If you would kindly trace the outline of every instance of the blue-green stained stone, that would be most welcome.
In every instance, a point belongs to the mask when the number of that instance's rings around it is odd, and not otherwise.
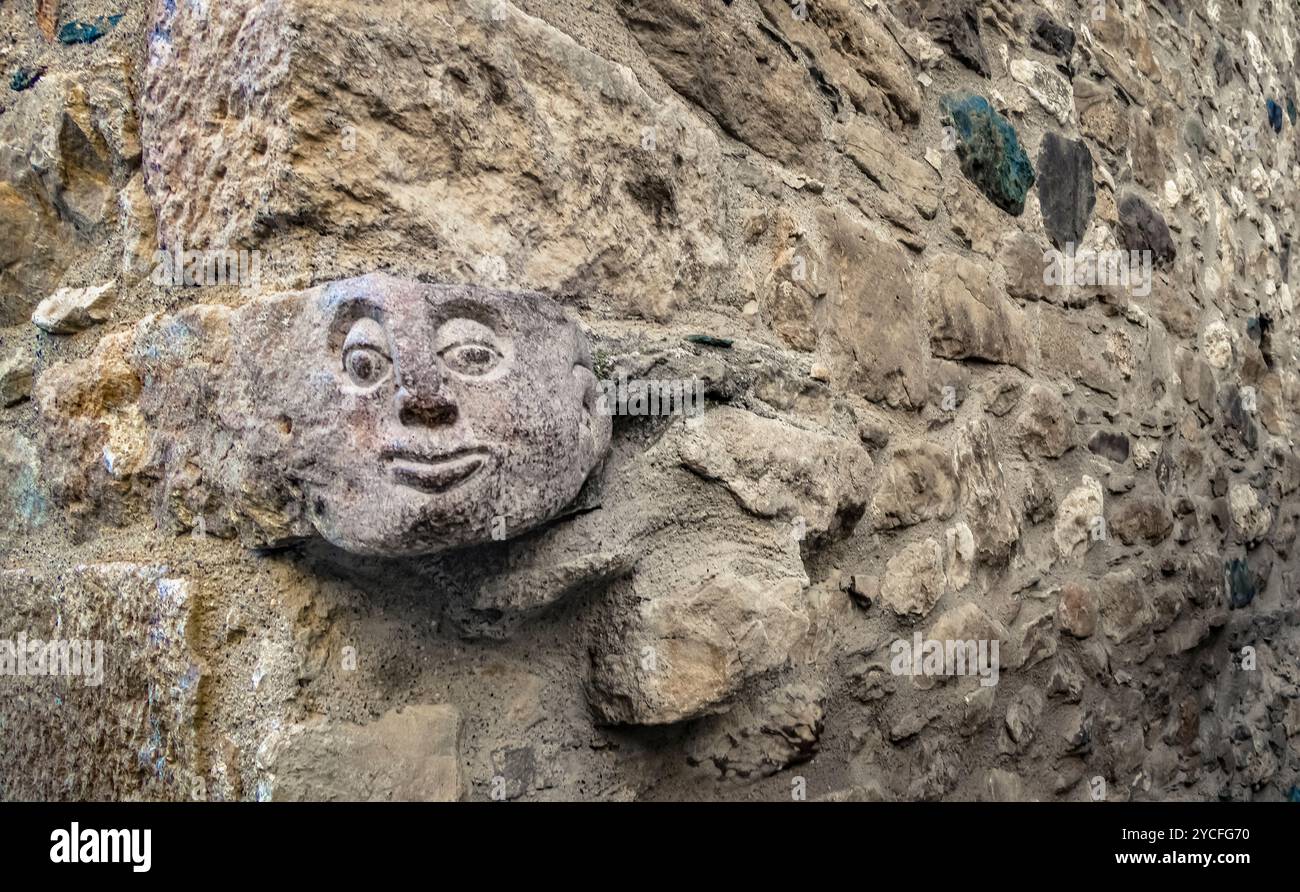
[[[31,69],[25,68],[19,68],[13,73],[10,83],[10,89],[15,92],[19,92],[24,91],[35,85],[44,73],[44,68]]]
[[[1280,133],[1283,126],[1283,113],[1282,108],[1277,102],[1269,98],[1266,102],[1266,107],[1270,126],[1275,132]]]
[[[1019,216],[1023,211],[1025,196],[1035,181],[1034,169],[1020,142],[1013,126],[990,106],[988,100],[979,95],[963,93],[946,95],[941,101],[941,108],[955,130],[957,141],[956,149],[963,173],[996,205],[1014,216]]]
[[[123,17],[123,13],[109,16],[100,16],[88,21],[80,22],[75,21],[66,23],[58,33],[58,39],[63,44],[68,45],[93,43],[115,27]]]
[[[1225,563],[1225,572],[1227,580],[1230,606],[1234,610],[1250,605],[1257,593],[1257,586],[1246,560],[1240,559],[1233,559]]]

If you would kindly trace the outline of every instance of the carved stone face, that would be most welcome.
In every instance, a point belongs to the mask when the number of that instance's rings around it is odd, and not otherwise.
[[[304,499],[306,519],[330,542],[356,553],[391,555],[430,553],[521,533],[552,518],[573,500],[610,445],[610,418],[595,411],[596,382],[585,336],[554,302],[538,293],[509,293],[462,286],[435,286],[373,274],[300,293],[303,306],[257,315],[242,339],[247,361],[256,364],[258,343],[285,343],[284,329],[271,341],[276,323],[287,324],[297,357],[285,366],[260,369],[260,394],[275,393],[282,439],[275,451],[287,459],[284,471]]]

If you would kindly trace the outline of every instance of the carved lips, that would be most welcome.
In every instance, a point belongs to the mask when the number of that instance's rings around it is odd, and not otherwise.
[[[466,482],[474,476],[487,464],[492,454],[484,447],[476,447],[456,450],[445,453],[428,453],[397,449],[385,450],[382,457],[390,465],[393,478],[398,483],[427,493],[443,493]]]

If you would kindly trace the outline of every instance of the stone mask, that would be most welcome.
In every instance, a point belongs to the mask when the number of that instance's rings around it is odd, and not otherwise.
[[[432,286],[380,274],[326,285],[306,313],[314,323],[296,374],[284,377],[280,391],[292,430],[291,473],[300,474],[308,519],[327,540],[351,552],[391,555],[429,553],[522,532],[551,519],[573,500],[610,445],[611,419],[595,411],[596,383],[586,338],[558,305],[539,293],[509,293],[462,286]]]
[[[377,274],[253,300],[235,309],[203,305],[142,323],[132,340],[131,360],[141,383],[140,406],[152,435],[153,461],[165,480],[163,505],[187,507],[221,526],[232,524],[250,544],[272,544],[316,533],[347,551],[372,555],[427,554],[517,535],[551,520],[571,504],[610,448],[611,418],[596,411],[597,385],[586,337],[560,306],[542,294],[435,285]]]

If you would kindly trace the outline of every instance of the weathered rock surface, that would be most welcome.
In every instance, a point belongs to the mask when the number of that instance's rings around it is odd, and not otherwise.
[[[759,152],[788,164],[796,164],[822,140],[818,116],[810,111],[827,103],[805,68],[791,53],[781,52],[782,37],[769,26],[769,31],[724,5],[703,5],[677,0],[655,0],[649,3],[620,2],[619,11],[660,75],[679,92],[707,111],[724,131]]]
[[[1229,506],[1234,530],[1245,542],[1254,542],[1264,537],[1272,525],[1271,513],[1267,507],[1261,504],[1258,493],[1253,487],[1245,484],[1234,484],[1229,491]]]
[[[1067,404],[1058,392],[1042,385],[1034,384],[1024,398],[1024,409],[1017,418],[1015,424],[1016,437],[1023,453],[1029,458],[1058,458],[1073,446],[1074,423]]]
[[[1068,583],[1061,588],[1059,596],[1057,613],[1059,626],[1062,630],[1077,638],[1088,638],[1096,632],[1099,609],[1095,595],[1089,587],[1075,583]]]
[[[105,283],[101,285],[77,288],[62,288],[40,303],[33,314],[32,321],[36,326],[51,334],[71,334],[103,322],[109,318],[114,294],[113,283]]]
[[[887,562],[879,593],[883,603],[898,616],[925,617],[942,596],[947,585],[943,567],[943,553],[939,544],[932,538],[906,546]]]
[[[930,166],[907,157],[901,144],[886,131],[863,123],[856,119],[842,130],[840,137],[845,153],[866,176],[893,192],[897,192],[926,219],[932,219],[937,213],[940,195],[938,175]]]
[[[199,744],[197,724],[203,664],[192,643],[196,591],[192,581],[170,575],[165,567],[113,563],[76,565],[59,570],[0,570],[0,662],[5,696],[0,699],[0,720],[6,730],[6,744],[0,756],[0,796],[7,800],[97,800],[135,798],[187,800],[204,792],[195,770]],[[27,654],[16,654],[18,643],[24,643]],[[92,748],[98,757],[84,758]]]
[[[965,518],[974,533],[979,560],[996,564],[1005,564],[1013,552],[1020,535],[1020,520],[1012,503],[990,427],[986,421],[970,422],[960,431],[955,460]]]
[[[1063,275],[1059,269],[1060,261],[1050,254],[1047,244],[1024,232],[1016,231],[1007,234],[1000,242],[997,257],[998,262],[1006,272],[1006,286],[1009,296],[1020,300],[1061,302],[1064,290],[1061,286]]]
[[[46,71],[31,89],[7,92],[6,111],[0,120],[0,325],[14,325],[29,318],[36,302],[54,292],[66,273],[88,254],[96,254],[105,238],[115,190],[125,183],[140,160],[140,147],[129,85],[130,61],[116,49],[110,49],[66,70]]]
[[[481,283],[519,288],[581,287],[595,275],[630,311],[658,317],[671,311],[675,288],[703,286],[718,258],[722,200],[718,142],[679,101],[656,101],[629,70],[579,44],[557,27],[498,0],[432,4],[303,0],[267,7],[256,0],[238,0],[215,10],[157,4],[140,108],[146,187],[157,209],[160,243],[198,248],[259,244],[281,260],[278,285],[300,287],[291,266],[322,279],[384,267],[400,272],[431,272],[445,282],[481,275]],[[782,95],[778,82],[805,100],[819,101],[805,72],[795,66],[783,78],[754,68],[722,82],[757,96]],[[815,117],[776,114],[771,125],[783,130],[816,134]],[[345,69],[349,86],[322,102],[318,84]],[[328,241],[333,256],[322,258],[300,242],[306,233]],[[598,211],[607,224],[606,237],[593,240],[588,215]],[[697,31],[686,29],[691,47],[700,48]],[[190,184],[212,178],[212,189],[193,189]],[[693,5],[675,4],[689,18]]]
[[[1150,251],[1156,266],[1171,263],[1178,253],[1169,229],[1162,215],[1137,194],[1127,193],[1119,202],[1119,224],[1117,236],[1121,245],[1128,251]]]
[[[979,6],[974,0],[904,0],[900,5],[904,20],[915,27],[921,27],[931,34],[937,42],[947,47],[957,59],[981,75],[989,75],[989,65],[981,33]]]
[[[1081,484],[1066,495],[1059,506],[1053,535],[1060,557],[1080,563],[1093,542],[1098,541],[1105,536],[1103,511],[1104,497],[1101,486],[1095,479],[1085,476]]]
[[[788,767],[811,759],[816,753],[824,718],[824,691],[805,684],[796,683],[775,691],[754,709],[743,705],[725,715],[703,722],[688,758],[695,764],[712,764],[724,778],[750,779],[772,775]]]
[[[4,552],[18,542],[21,534],[39,527],[46,517],[48,492],[42,481],[42,471],[36,445],[26,436],[10,430],[0,430],[0,521],[0,552]]]
[[[809,619],[798,606],[803,584],[797,579],[771,580],[728,572],[684,584],[682,589],[640,604],[617,640],[601,643],[592,654],[593,707],[602,721],[613,723],[664,724],[722,711],[724,702],[748,679],[787,664],[792,650],[809,629]]]
[[[817,361],[828,369],[830,383],[839,388],[894,407],[917,407],[924,402],[926,365],[922,333],[916,323],[917,305],[908,263],[901,249],[882,240],[870,230],[837,213],[821,212],[817,222],[827,238],[831,269],[830,291],[819,307]],[[865,278],[860,272],[867,269],[879,271],[874,279]]]
[[[962,522],[945,531],[945,554],[947,585],[953,591],[962,591],[970,584],[972,568],[975,560],[976,553],[974,536],[968,524]]]
[[[1068,60],[1072,55],[1076,40],[1076,36],[1072,30],[1049,15],[1040,11],[1035,14],[1033,22],[1033,30],[1030,37],[1031,43],[1037,49],[1060,56]]]
[[[915,525],[924,521],[950,517],[957,507],[958,491],[951,454],[936,443],[918,442],[913,444],[900,444],[893,449],[889,462],[882,471],[871,506],[871,522],[876,529],[891,529]]]
[[[977,359],[1028,368],[1031,349],[1028,325],[1022,312],[994,287],[988,269],[963,257],[954,255],[938,255],[926,276],[931,347],[935,355],[952,359]]]
[[[1062,125],[1068,124],[1074,113],[1073,92],[1070,83],[1046,66],[1033,60],[1017,59],[1011,62],[1009,69],[1012,78],[1051,115]]]
[[[30,396],[34,370],[30,359],[22,353],[14,352],[0,359],[0,406],[7,407],[26,399]]]
[[[1161,497],[1152,492],[1141,492],[1126,497],[1108,520],[1109,530],[1128,546],[1142,541],[1152,545],[1161,543],[1172,532],[1173,520],[1170,512]]]
[[[1300,782],[1300,647],[1294,603],[1300,499],[1296,291],[1295,7],[1288,4],[1121,3],[600,0],[240,0],[0,7],[6,86],[0,106],[0,575],[0,669],[7,639],[61,627],[105,640],[105,683],[0,672],[0,798],[747,799],[1092,799],[1103,779],[1107,800],[1283,800]],[[897,676],[889,652],[910,636],[999,642],[999,677]],[[610,411],[606,386],[688,387],[696,412]],[[164,274],[180,249],[248,255],[236,280]]]
[[[1131,569],[1106,574],[1100,581],[1100,627],[1113,642],[1120,643],[1144,631],[1156,618],[1148,596],[1148,588]]]
[[[840,438],[802,430],[737,409],[721,408],[708,413],[690,427],[678,444],[682,465],[708,479],[717,480],[731,492],[746,509],[760,516],[803,520],[809,532],[820,535],[837,529],[847,521],[850,529],[864,510],[873,463],[868,453],[859,444]]]

